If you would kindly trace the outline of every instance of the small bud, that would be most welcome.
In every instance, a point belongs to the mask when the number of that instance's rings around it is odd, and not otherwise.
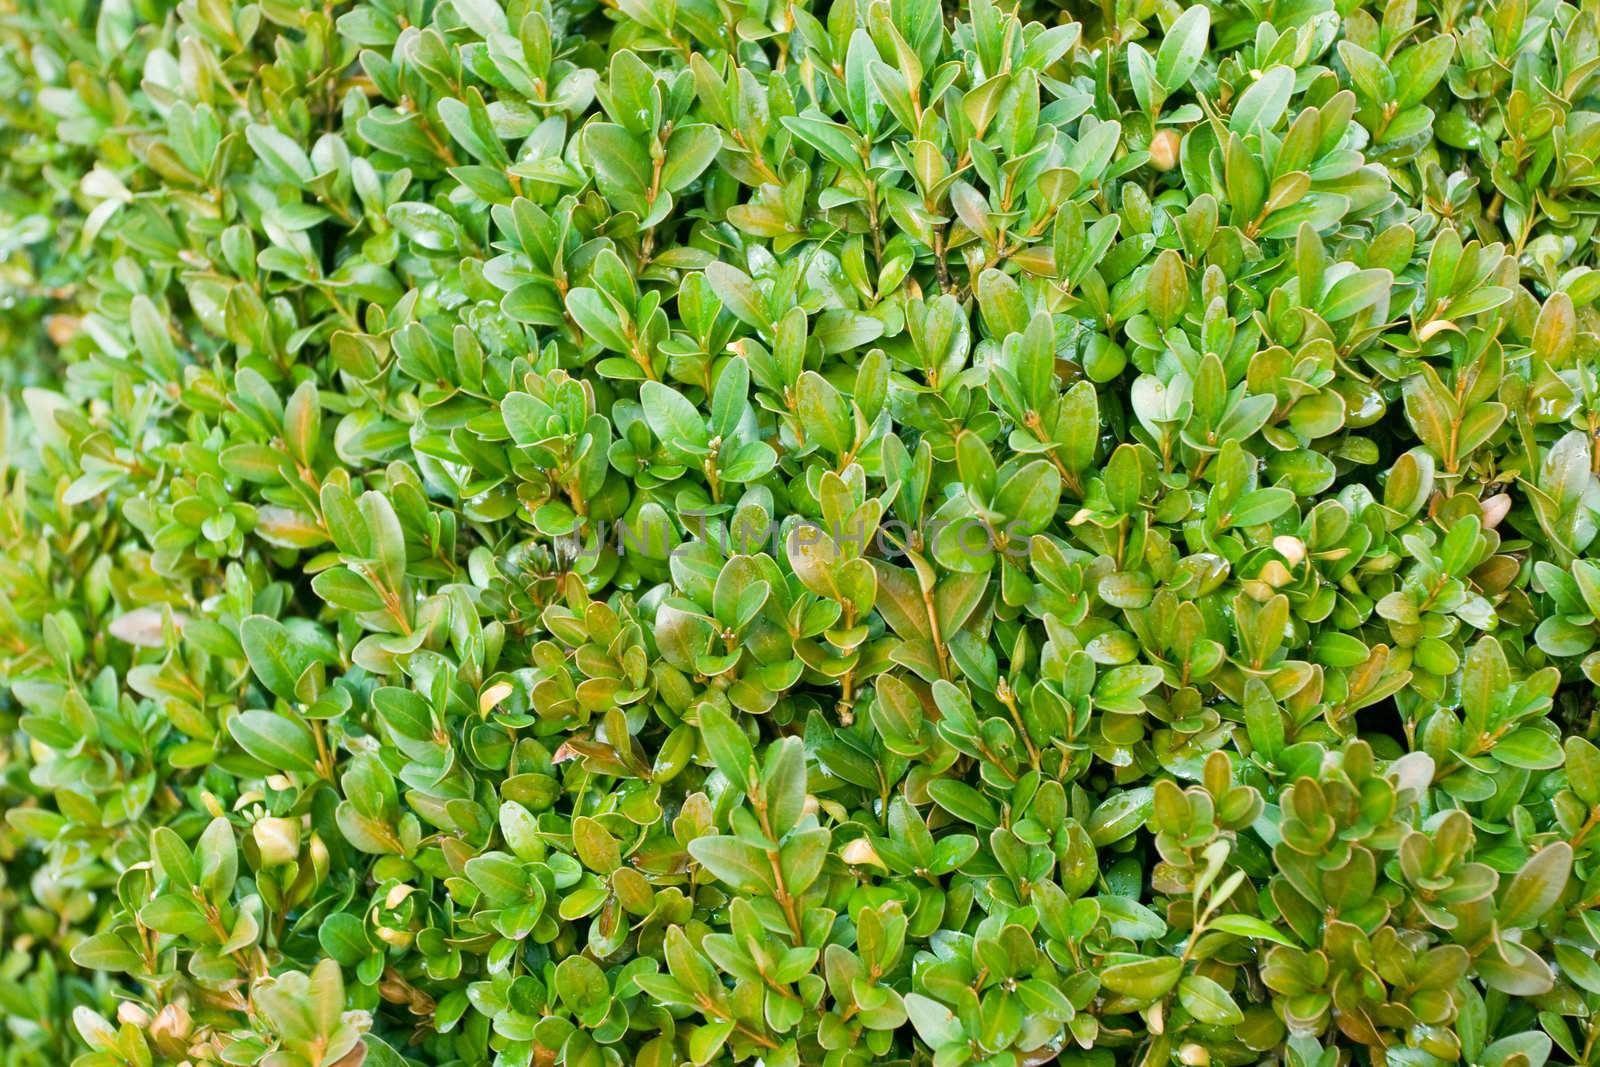
[[[1170,128],[1164,128],[1156,132],[1150,143],[1149,150],[1151,165],[1160,172],[1171,171],[1178,163],[1181,139],[1177,131]]]
[[[1449,320],[1436,319],[1426,323],[1417,330],[1418,341],[1426,342],[1439,333],[1448,330],[1458,333],[1462,332],[1459,327]]]
[[[1241,582],[1241,590],[1251,599],[1258,603],[1265,603],[1273,598],[1276,594],[1276,589],[1263,578],[1259,577],[1252,579],[1246,579]]]
[[[409,948],[414,939],[414,934],[410,931],[381,926],[376,929],[376,933],[380,940],[391,946],[401,948]]]
[[[326,878],[329,872],[331,863],[330,853],[319,835],[313,832],[311,836],[308,849],[313,869],[319,881]]]
[[[1512,505],[1512,498],[1507,493],[1500,493],[1480,501],[1482,523],[1485,528],[1494,529],[1504,520]]]
[[[330,1067],[356,1067],[364,1061],[366,1054],[366,1049],[363,1043],[358,1042],[353,1048],[337,1061],[330,1065]]]
[[[1207,1067],[1210,1063],[1209,1053],[1204,1046],[1194,1043],[1187,1043],[1179,1050],[1179,1060],[1187,1067]]]
[[[403,1004],[411,1002],[412,987],[391,970],[386,970],[383,975],[378,985],[378,990],[382,999],[390,1003]]]
[[[1260,574],[1260,580],[1274,589],[1278,589],[1293,582],[1293,578],[1288,568],[1282,563],[1276,560],[1268,560],[1262,567]]]
[[[52,342],[58,346],[66,346],[79,334],[82,320],[74,316],[62,315],[52,315],[46,318],[46,332]]]
[[[146,1009],[137,1003],[130,1001],[125,1001],[119,1004],[117,1012],[117,1018],[120,1023],[130,1025],[140,1029],[148,1027],[151,1021],[151,1017]]]
[[[192,1020],[190,1014],[181,1004],[168,1004],[162,1008],[150,1024],[149,1031],[152,1040],[160,1044],[181,1045],[192,1031]]]
[[[486,716],[515,691],[514,686],[508,682],[501,681],[485,689],[479,698],[479,706],[480,716]]]
[[[884,866],[869,838],[859,837],[847,843],[840,853],[841,858],[851,866],[871,865]]]
[[[1307,550],[1306,545],[1300,538],[1288,535],[1281,535],[1274,538],[1272,544],[1274,549],[1284,560],[1291,569],[1298,567],[1306,559]]]
[[[273,817],[266,817],[257,821],[251,830],[264,867],[278,866],[292,862],[298,858],[300,842],[300,825],[297,820]]]

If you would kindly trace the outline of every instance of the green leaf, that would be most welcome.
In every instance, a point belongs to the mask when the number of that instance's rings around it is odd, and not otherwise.
[[[327,955],[345,966],[353,967],[369,956],[373,950],[361,920],[348,913],[340,912],[329,916],[319,927],[317,933],[319,944]]]
[[[1567,842],[1558,841],[1535,852],[1513,878],[1501,897],[1497,910],[1498,923],[1503,927],[1524,927],[1534,925],[1554,906],[1566,889],[1573,863],[1573,850]]]
[[[1585,738],[1567,737],[1564,742],[1565,765],[1570,788],[1584,803],[1592,808],[1600,804],[1600,750]]]
[[[712,290],[725,307],[739,320],[759,330],[770,330],[773,325],[765,310],[761,296],[753,280],[747,274],[735,267],[721,262],[714,262],[706,266],[704,275]]]
[[[854,442],[854,433],[849,406],[834,386],[820,375],[812,371],[806,371],[800,377],[796,391],[796,410],[806,435],[835,455],[844,455]]]
[[[413,202],[403,202],[391,205],[386,214],[389,223],[405,238],[418,248],[426,252],[448,252],[458,246],[458,227],[450,215],[432,205]]]
[[[610,989],[605,976],[596,963],[582,956],[569,956],[555,970],[555,988],[563,1004],[581,1020],[591,1026],[603,1019],[611,1001]]]
[[[199,881],[199,872],[193,853],[178,835],[168,827],[158,827],[150,833],[150,850],[157,878],[165,881],[176,891],[180,893],[195,887]]]
[[[928,784],[929,794],[940,807],[962,821],[972,825],[985,828],[997,825],[1000,819],[993,805],[982,793],[963,782],[939,777]]]
[[[1275,128],[1286,110],[1294,84],[1294,72],[1290,67],[1279,65],[1269,69],[1245,88],[1234,104],[1229,120],[1229,130],[1239,134],[1270,131]]]
[[[1158,256],[1146,279],[1146,305],[1152,317],[1161,328],[1169,328],[1178,322],[1185,309],[1189,297],[1187,274],[1180,255],[1175,250],[1167,249]]]
[[[367,526],[372,553],[378,576],[390,592],[397,593],[404,589],[408,563],[405,536],[393,504],[385,495],[376,491],[369,491],[361,495],[359,508]]]
[[[1208,921],[1206,927],[1207,931],[1221,931],[1243,937],[1266,940],[1285,945],[1292,945],[1296,943],[1284,933],[1265,921],[1253,916],[1237,914],[1218,916]]]
[[[504,853],[490,852],[465,861],[464,870],[467,878],[495,904],[502,907],[515,903],[526,898],[529,883],[527,873],[520,863]]]
[[[1155,77],[1168,94],[1175,93],[1186,84],[1203,57],[1210,27],[1210,13],[1208,8],[1199,5],[1185,9],[1171,25],[1163,38],[1155,59]]]
[[[271,693],[287,700],[294,700],[299,679],[312,660],[298,644],[294,637],[282,624],[267,616],[251,615],[240,624],[240,641],[256,675]]]
[[[1532,770],[1547,770],[1560,766],[1562,756],[1561,747],[1552,735],[1537,727],[1527,726],[1518,729],[1495,743],[1493,752],[1496,759],[1511,766]]]
[[[229,734],[246,752],[268,766],[278,770],[307,772],[316,770],[317,755],[312,731],[298,721],[266,711],[251,710],[239,713],[228,721]]]
[[[1444,76],[1455,51],[1455,37],[1443,33],[1429,37],[1416,45],[1402,50],[1395,59],[1391,68],[1398,95],[1398,108],[1403,109],[1422,103]]]
[[[696,180],[715,159],[722,146],[722,136],[715,127],[708,124],[689,124],[675,128],[668,141],[660,177],[660,186],[671,192],[679,192]]]
[[[1103,969],[1099,975],[1102,986],[1117,994],[1141,1001],[1153,1001],[1163,996],[1177,984],[1183,970],[1183,962],[1175,957],[1157,957],[1116,964]]]
[[[1319,310],[1323,319],[1330,323],[1341,321],[1387,298],[1393,282],[1393,275],[1386,269],[1369,269],[1354,272],[1338,279],[1320,302]]]
[[[211,900],[227,900],[232,892],[238,870],[237,846],[232,826],[227,819],[219,816],[213,818],[201,835],[196,850],[199,866],[198,883]]]
[[[820,873],[831,843],[829,830],[818,828],[797,833],[784,842],[779,852],[779,863],[784,885],[790,895],[797,896],[811,887]]]
[[[1190,975],[1181,979],[1178,985],[1179,1002],[1185,1010],[1199,1022],[1210,1025],[1236,1025],[1244,1021],[1244,1016],[1232,998],[1224,988],[1211,979],[1198,975]]]
[[[614,837],[603,825],[593,818],[581,816],[573,821],[573,835],[574,845],[580,859],[587,868],[603,875],[608,875],[622,865],[622,858],[618,843]]]
[[[87,937],[74,946],[70,954],[71,960],[79,966],[92,970],[139,973],[144,970],[141,957],[120,934],[113,930]]]
[[[702,706],[699,712],[699,726],[707,749],[716,767],[741,789],[752,790],[757,782],[755,758],[751,744],[741,728],[725,712],[709,706]]]
[[[622,126],[609,123],[592,123],[585,128],[584,143],[603,190],[609,196],[618,194],[642,199],[651,186],[652,178],[649,152]]]
[[[310,183],[316,173],[310,159],[300,145],[274,127],[262,125],[252,125],[245,128],[246,138],[257,157],[276,173],[280,180],[295,186],[302,186]]]
[[[1030,535],[1043,531],[1054,517],[1061,495],[1062,483],[1057,469],[1046,460],[1037,460],[1028,464],[1006,481],[995,498],[995,508],[1010,518],[1006,528],[1007,536]]]
[[[508,26],[505,16],[497,0],[451,0],[451,4],[463,22],[481,37],[488,38],[493,34],[507,32]]]
[[[735,837],[725,835],[697,838],[689,842],[688,850],[693,859],[716,877],[742,893],[774,894],[775,888],[774,872],[771,860],[761,848]]]
[[[800,140],[814,149],[826,159],[852,175],[861,176],[863,172],[861,154],[857,148],[857,138],[851,130],[838,124],[813,115],[785,116],[781,119],[783,126]]]
[[[1293,508],[1295,497],[1289,488],[1273,487],[1250,491],[1241,496],[1227,516],[1229,525],[1235,527],[1247,527],[1270,523]]]
[[[640,398],[646,419],[655,435],[669,451],[691,458],[708,454],[710,437],[705,421],[694,406],[673,388],[654,381],[646,381],[641,385]]]
[[[621,319],[606,298],[597,290],[585,287],[577,287],[567,295],[566,308],[585,335],[597,341],[607,350],[626,353],[631,351],[631,347],[624,333]]]
[[[909,993],[904,998],[908,1018],[924,1042],[935,1049],[964,1041],[966,1036],[961,1024],[949,1008],[930,998],[916,993]]]
[[[1091,813],[1086,827],[1093,843],[1098,848],[1103,848],[1133,834],[1148,818],[1153,808],[1153,788],[1140,787],[1113,794]]]

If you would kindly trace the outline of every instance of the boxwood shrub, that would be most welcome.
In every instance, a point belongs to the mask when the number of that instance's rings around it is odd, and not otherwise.
[[[1600,1063],[1600,709],[1599,5],[1592,0],[1104,0],[1100,5],[919,0],[6,0],[0,7],[0,808],[0,1064],[4,1067],[675,1067],[679,1065],[1510,1067]]]

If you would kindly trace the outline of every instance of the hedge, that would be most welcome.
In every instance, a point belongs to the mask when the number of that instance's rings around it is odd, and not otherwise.
[[[0,1067],[624,1067],[952,1067],[1600,1065],[1600,1007],[1600,435],[1600,5],[1593,0],[1110,0],[1089,4],[726,0],[4,0],[0,36]]]

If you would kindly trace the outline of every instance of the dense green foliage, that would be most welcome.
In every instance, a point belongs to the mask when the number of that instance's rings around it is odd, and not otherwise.
[[[935,0],[325,0],[0,0],[0,932],[0,1067],[263,1067],[805,1065],[1483,1065],[1600,1064],[1600,649],[1599,3],[1595,0],[1316,0],[940,6]]]

